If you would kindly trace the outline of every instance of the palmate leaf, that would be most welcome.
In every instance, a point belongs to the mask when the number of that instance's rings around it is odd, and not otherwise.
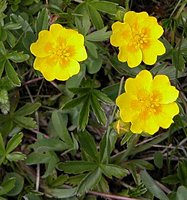
[[[103,93],[98,90],[92,88],[86,87],[84,88],[69,88],[69,90],[75,94],[78,94],[79,96],[77,98],[73,99],[65,104],[63,108],[63,110],[66,110],[71,109],[77,106],[80,106],[79,123],[79,129],[84,130],[88,122],[88,119],[90,111],[90,105],[99,123],[102,123],[104,126],[106,123],[106,117],[105,112],[104,112],[100,103],[101,102],[108,104],[113,104],[112,100],[111,99],[107,97],[107,95]]]

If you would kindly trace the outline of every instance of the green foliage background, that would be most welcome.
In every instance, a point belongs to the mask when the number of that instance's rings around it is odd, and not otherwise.
[[[0,0],[0,134],[0,199],[26,199],[30,200],[51,199],[86,199],[93,200],[103,198],[131,200],[135,199],[150,200],[156,199],[165,200],[185,200],[187,195],[187,155],[186,151],[187,99],[186,95],[187,87],[186,71],[187,49],[187,22],[186,1],[165,1],[111,0],[107,1],[99,0],[51,0],[47,1],[35,0]],[[153,136],[143,135],[135,135],[129,132],[119,135],[115,132],[114,124],[118,117],[117,109],[115,105],[115,99],[122,90],[125,78],[136,76],[139,71],[146,68],[154,74],[165,74],[180,91],[178,102],[180,106],[180,115],[175,117],[175,123],[167,130],[161,130]],[[50,82],[45,81],[39,72],[32,68],[34,58],[30,51],[30,46],[32,42],[36,41],[38,33],[42,30],[48,29],[51,23],[59,23],[66,27],[78,30],[85,38],[85,44],[88,54],[88,59],[81,63],[81,72],[65,82],[54,81]],[[132,69],[117,60],[117,50],[109,44],[109,39],[111,32],[111,25],[116,21],[122,21],[124,13],[129,10],[146,11],[157,18],[162,25],[165,31],[162,41],[167,49],[167,53],[160,57],[155,65],[150,67],[142,65]]]

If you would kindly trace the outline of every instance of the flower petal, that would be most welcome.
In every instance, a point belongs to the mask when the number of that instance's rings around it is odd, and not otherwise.
[[[112,26],[112,34],[110,38],[110,42],[113,46],[117,47],[127,44],[128,42],[132,37],[131,29],[129,25],[130,24],[118,22],[115,22]]]
[[[127,23],[132,27],[136,29],[137,28],[139,28],[139,24],[141,24],[141,22],[146,20],[148,18],[148,14],[147,12],[143,12],[137,13],[133,11],[127,11],[129,12],[125,13],[124,18],[124,22]]]
[[[127,61],[127,57],[126,48],[125,46],[120,46],[119,49],[118,60],[122,62],[126,62]]]
[[[79,73],[80,69],[80,64],[75,60],[70,60],[66,68],[68,72],[70,77]]]
[[[71,56],[72,59],[79,61],[83,61],[87,59],[87,53],[85,48],[82,44],[82,46],[77,46],[75,45],[71,48],[73,48],[73,52]]]
[[[136,77],[136,83],[138,89],[139,87],[139,91],[143,91],[146,92],[150,91],[152,87],[152,83],[153,79],[152,74],[147,70],[142,70]]]
[[[143,61],[145,64],[152,65],[156,62],[158,54],[159,55],[163,55],[166,51],[166,50],[163,44],[158,40],[153,40],[151,39],[146,42],[148,43],[144,43],[142,49],[141,47],[143,56]]]
[[[163,35],[164,31],[162,27],[162,26],[159,25],[156,18],[154,17],[150,16],[143,21],[142,22],[140,25],[142,30],[144,33],[145,34],[146,34],[148,38],[156,39],[160,38]]]
[[[118,59],[122,62],[124,62],[125,58],[126,58],[128,66],[132,68],[137,66],[141,63],[142,59],[142,53],[140,49],[141,48],[135,47],[133,43],[130,43],[127,45],[119,47],[120,54],[119,52],[118,57]]]
[[[38,40],[34,43],[31,44],[30,49],[31,53],[36,56],[39,57],[45,57],[50,55],[51,53],[51,51],[53,47],[53,41],[52,36],[50,32],[46,30],[44,30],[39,33],[39,35]]]
[[[153,93],[156,92],[154,93],[159,93],[160,95],[160,103],[165,104],[171,103],[175,101],[177,100],[175,99],[177,99],[179,95],[179,91],[173,86],[171,86],[169,79],[166,75],[157,75],[153,80]]]
[[[173,122],[173,117],[179,113],[179,108],[177,104],[177,103],[174,102],[169,104],[163,105],[161,107],[161,112],[156,115],[155,114],[155,119],[159,125],[160,127],[165,128],[169,128],[169,127]]]
[[[116,102],[117,105],[120,109],[120,115],[121,119],[125,122],[131,122],[135,117],[136,116],[138,115],[139,111],[138,109],[134,109],[134,107],[132,103],[133,103],[133,97],[130,95],[126,93],[125,93],[121,94],[121,95],[117,97]]]
[[[34,65],[33,63],[34,69],[35,69],[40,71],[43,75],[46,80],[51,81],[55,79],[55,74],[54,70],[50,70],[50,68],[53,68],[54,62],[52,66],[49,64],[52,62],[46,62],[51,60],[46,58],[47,57],[43,58],[37,58],[39,57],[35,58]]]

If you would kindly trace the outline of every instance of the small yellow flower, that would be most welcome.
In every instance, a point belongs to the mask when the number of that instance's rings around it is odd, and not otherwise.
[[[125,14],[123,23],[119,22],[115,22],[112,26],[112,34],[110,38],[110,41],[113,46],[119,47],[119,51],[118,58],[121,62],[127,62],[128,66],[132,68],[137,66],[143,61],[146,65],[151,65],[155,63],[158,55],[163,55],[166,51],[164,46],[158,39],[162,36],[163,32],[163,28],[159,25],[156,18],[148,15],[147,12],[143,12],[137,13],[133,11],[130,11]]]
[[[71,29],[67,29],[63,27],[59,24],[54,24],[50,26],[50,30],[42,30],[39,34],[38,40],[34,43],[32,43],[30,49],[32,54],[36,56],[34,63],[34,69],[39,70],[43,75],[46,80],[51,81],[55,79],[64,81],[68,79],[72,76],[79,73],[80,67],[79,61],[83,61],[87,58],[87,54],[84,45],[84,37],[76,31]]]
[[[125,92],[116,98],[116,103],[120,110],[120,115],[121,119],[125,122],[131,122],[131,126],[130,130],[134,133],[139,133],[146,132],[152,135],[158,131],[160,127],[164,128],[168,128],[173,122],[173,117],[179,113],[179,107],[175,102],[179,95],[179,91],[173,86],[172,87],[169,80],[166,75],[157,75],[153,78],[150,72],[146,70],[142,70],[135,78],[127,78],[125,85]]]

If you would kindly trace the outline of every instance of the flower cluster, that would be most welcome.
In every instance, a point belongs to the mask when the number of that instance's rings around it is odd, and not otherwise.
[[[125,85],[125,92],[116,98],[116,103],[120,110],[120,116],[122,120],[117,122],[116,125],[117,132],[122,132],[130,130],[134,133],[139,133],[146,132],[150,134],[153,134],[159,130],[159,127],[168,128],[173,122],[173,117],[179,113],[179,108],[176,102],[175,102],[179,94],[178,90],[170,84],[168,77],[164,75],[158,75],[153,78],[151,73],[147,70],[143,70],[134,78],[127,79]],[[49,30],[40,31],[37,41],[31,45],[30,50],[36,57],[34,63],[34,69],[41,71],[46,80],[51,81],[55,79],[62,80],[67,80],[72,76],[79,73],[80,67],[79,62],[87,59],[87,54],[84,45],[84,37],[76,31],[71,29],[67,29],[58,24],[52,24]],[[110,41],[112,45],[119,48],[118,59],[122,62],[127,62],[129,67],[136,67],[143,61],[146,65],[151,65],[155,63],[158,55],[161,55],[165,53],[165,47],[159,40],[163,33],[163,28],[158,23],[155,17],[150,16],[145,12],[137,13],[130,11],[125,14],[123,22],[115,22],[112,26],[112,34],[110,38]]]
[[[155,17],[150,16],[145,12],[137,13],[130,11],[125,14],[123,22],[115,22],[112,26],[112,34],[110,40],[111,44],[116,47],[119,47],[119,51],[118,58],[121,62],[127,62],[129,67],[135,67],[139,65],[142,61],[146,64],[151,65],[155,63],[157,59],[157,55],[161,55],[165,53],[165,48],[163,44],[158,40],[163,34],[163,29],[158,23]]]
[[[82,61],[87,58],[87,54],[84,45],[84,37],[75,30],[67,29],[58,24],[54,24],[50,26],[50,30],[44,30],[39,33],[39,37],[37,41],[31,45],[30,49],[32,53],[36,56],[34,63],[34,69],[41,71],[46,80],[51,81],[55,79],[62,80],[62,81],[67,80],[72,76],[79,73],[80,69],[80,65],[79,65],[78,61]]]

